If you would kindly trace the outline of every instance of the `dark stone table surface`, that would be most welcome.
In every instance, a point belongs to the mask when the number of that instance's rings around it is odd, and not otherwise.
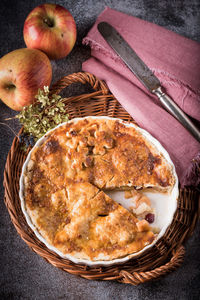
[[[16,232],[4,203],[3,172],[7,154],[11,146],[14,135],[7,126],[0,124],[0,178],[1,182],[0,189],[0,299],[94,299],[139,299],[143,300],[164,299],[200,299],[199,285],[200,279],[200,225],[197,226],[193,235],[185,244],[186,254],[183,265],[177,270],[162,279],[135,287],[130,285],[121,284],[114,282],[91,281],[68,274],[52,266],[38,255],[32,252]],[[82,62],[90,56],[90,50],[81,45],[82,38],[86,35],[98,16],[106,5],[110,7],[155,23],[182,35],[200,42],[200,2],[196,0],[171,0],[167,1],[149,0],[105,0],[97,1],[93,0],[65,1],[58,1],[57,3],[69,9],[76,21],[78,33],[77,43],[68,57],[58,61],[52,61],[53,73],[53,82],[65,75],[81,70]],[[22,31],[25,18],[32,9],[42,2],[37,0],[0,0],[0,57],[17,48],[25,47]],[[0,123],[4,122],[5,118],[13,116],[15,113],[0,101]],[[9,121],[9,125],[17,132],[20,127],[16,121]],[[78,86],[77,94],[83,92]]]

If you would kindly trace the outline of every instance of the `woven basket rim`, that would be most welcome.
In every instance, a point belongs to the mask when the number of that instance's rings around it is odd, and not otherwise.
[[[19,178],[21,171],[21,167],[26,157],[19,147],[18,139],[14,138],[10,151],[9,151],[5,167],[4,174],[5,203],[13,223],[17,231],[23,240],[28,244],[30,248],[56,267],[60,268],[69,273],[75,274],[88,279],[97,280],[115,280],[124,283],[135,285],[160,277],[174,270],[182,263],[184,255],[184,248],[182,244],[193,231],[197,222],[199,209],[199,194],[191,188],[180,189],[179,204],[172,223],[168,229],[165,238],[157,242],[152,252],[147,251],[140,258],[132,259],[125,264],[107,267],[90,267],[83,265],[78,265],[60,257],[56,254],[48,249],[37,239],[32,231],[27,225],[19,204],[19,198],[18,194],[19,188]],[[71,117],[78,116],[91,112],[96,116],[101,115],[105,111],[107,116],[121,117],[124,120],[135,123],[131,117],[121,106],[117,100],[110,92],[105,83],[89,73],[85,72],[79,72],[64,77],[51,87],[51,93],[58,93],[64,88],[73,83],[80,82],[83,84],[89,83],[95,91],[91,93],[67,98],[65,102]]]

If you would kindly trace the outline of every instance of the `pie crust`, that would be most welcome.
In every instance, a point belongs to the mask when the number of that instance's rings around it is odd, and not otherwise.
[[[22,178],[24,187],[23,196],[26,211],[35,227],[44,239],[63,254],[69,254],[73,257],[93,261],[117,259],[138,252],[154,241],[156,236],[152,231],[148,223],[138,219],[136,215],[123,207],[105,194],[106,190],[116,189],[123,190],[151,188],[164,192],[170,192],[174,185],[176,180],[174,176],[172,166],[154,145],[136,129],[117,119],[88,117],[65,123],[48,133],[45,139],[41,144],[37,144],[32,150]]]

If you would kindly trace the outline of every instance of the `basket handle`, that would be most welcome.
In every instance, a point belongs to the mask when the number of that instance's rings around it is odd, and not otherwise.
[[[131,272],[133,273],[123,270],[121,271],[119,275],[123,276],[122,277],[120,281],[124,283],[128,283],[134,285],[138,285],[138,284],[146,282],[153,279],[159,278],[173,271],[177,268],[182,264],[184,258],[185,250],[183,246],[182,245],[177,249],[172,251],[172,256],[169,262],[166,263],[166,264],[156,268],[150,271],[142,272]]]
[[[79,73],[74,73],[66,76],[61,79],[54,84],[52,86],[50,90],[51,92],[55,94],[59,94],[61,90],[70,85],[74,83],[80,82],[80,83],[84,84],[89,83],[94,90],[98,91],[104,95],[110,93],[108,88],[104,82],[98,79],[93,75],[89,73],[85,72],[77,72]]]

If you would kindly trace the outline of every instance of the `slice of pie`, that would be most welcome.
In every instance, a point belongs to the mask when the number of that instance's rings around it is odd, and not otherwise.
[[[68,254],[81,259],[87,259],[92,261],[101,260],[111,260],[137,252],[153,241],[155,237],[148,224],[144,219],[139,221],[136,215],[142,215],[141,208],[146,209],[145,203],[137,203],[136,207],[130,212],[121,206],[105,194],[105,190],[116,189],[122,190],[139,189],[150,187],[165,192],[171,191],[175,182],[172,166],[152,143],[138,130],[115,119],[97,118],[88,117],[67,123],[57,128],[47,135],[43,144],[34,147],[32,151],[24,173],[24,200],[26,209],[35,227],[50,245],[54,246],[64,254]]]
[[[32,202],[34,209],[27,203],[27,210],[33,221],[36,225],[40,232],[50,244],[54,246],[64,254],[70,254],[74,257],[84,259],[88,259],[93,261],[98,260],[112,260],[116,258],[125,256],[128,254],[137,252],[153,241],[155,237],[148,224],[145,220],[140,221],[132,214],[90,183],[74,183],[70,185],[65,189],[59,190],[52,194],[49,202],[44,204]],[[32,199],[37,195],[41,189],[41,184],[32,195]]]

